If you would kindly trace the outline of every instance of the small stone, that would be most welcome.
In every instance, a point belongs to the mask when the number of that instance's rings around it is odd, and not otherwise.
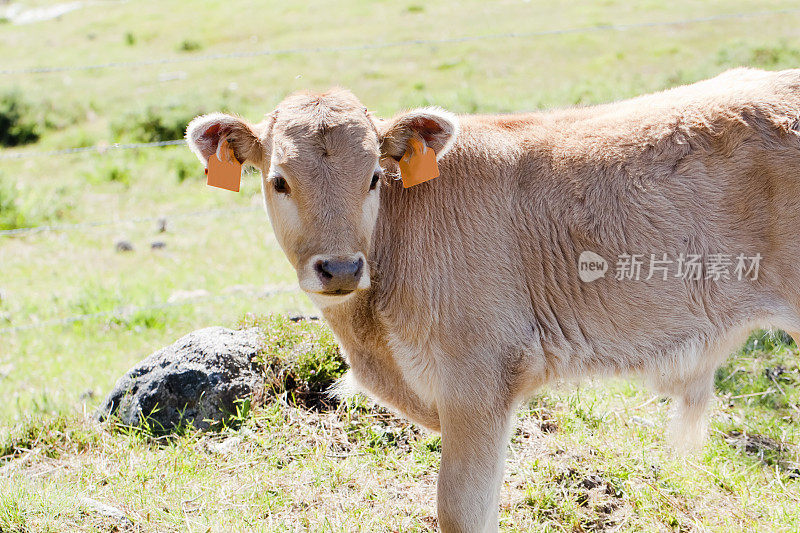
[[[80,505],[85,509],[96,513],[116,520],[128,526],[132,525],[131,520],[126,516],[124,512],[117,508],[87,497],[81,497],[79,500]]]
[[[187,79],[188,75],[187,71],[177,71],[173,72],[160,73],[157,78],[159,82],[164,82]]]
[[[646,427],[651,427],[649,428],[655,427],[655,423],[648,419],[634,415],[630,419],[634,424]]]
[[[14,371],[15,367],[14,365],[9,363],[4,365],[0,366],[0,380],[2,380],[6,378]]]
[[[162,249],[166,247],[166,242],[162,241],[154,241],[152,242],[151,243],[151,249]]]
[[[133,251],[134,248],[132,243],[130,241],[123,239],[115,241],[115,248],[117,252],[126,252]]]
[[[203,298],[209,296],[209,292],[203,289],[197,289],[195,290],[181,290],[173,292],[168,298],[168,303],[175,303],[192,300]]]
[[[243,441],[242,437],[231,437],[219,442],[210,442],[207,446],[210,451],[220,455],[230,455],[234,453]]]
[[[243,293],[241,292],[250,293],[256,293],[258,288],[253,285],[249,285],[237,284],[224,288],[222,292],[226,294]]]
[[[312,321],[318,321],[319,317],[315,315],[290,314],[288,318],[291,322]]]

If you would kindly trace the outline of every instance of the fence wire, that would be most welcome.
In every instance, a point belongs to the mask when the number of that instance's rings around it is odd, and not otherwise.
[[[34,157],[67,155],[71,154],[86,153],[104,154],[108,151],[173,146],[186,144],[184,139],[173,140],[139,143],[116,143],[97,145],[85,147],[78,147],[45,151],[23,151],[11,153],[0,153],[0,160],[19,159]]]
[[[788,8],[790,9],[731,13],[668,21],[655,21],[625,24],[609,24],[585,27],[523,32],[510,32],[432,39],[415,39],[387,42],[376,42],[353,45],[287,48],[283,49],[246,51],[132,61],[119,61],[87,65],[31,67],[15,69],[0,69],[0,75],[37,74],[83,71],[117,68],[131,68],[172,64],[283,55],[312,54],[364,51],[416,46],[453,44],[500,39],[527,38],[611,31],[623,31],[662,27],[668,27],[707,22],[752,18],[796,13],[800,12],[800,8]]]
[[[299,289],[280,288],[261,291],[239,291],[226,294],[207,295],[173,302],[169,301],[146,306],[123,306],[111,310],[70,316],[19,325],[0,328],[0,334],[17,332],[35,329],[70,325],[74,323],[104,318],[124,320],[142,312],[165,309],[215,301],[222,301],[247,297],[252,298],[267,298],[282,294],[299,293]]]
[[[0,237],[5,236],[15,236],[36,234],[44,232],[65,231],[71,231],[105,226],[120,225],[130,223],[156,222],[164,218],[168,220],[196,217],[228,215],[259,211],[263,211],[263,207],[258,206],[248,206],[237,208],[224,208],[204,210],[155,216],[136,217],[124,219],[88,222],[69,224],[58,224],[19,228],[4,230],[0,230]]]

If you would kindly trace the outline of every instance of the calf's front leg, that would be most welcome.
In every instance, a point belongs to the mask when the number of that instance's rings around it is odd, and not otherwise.
[[[395,409],[412,421],[432,431],[440,431],[440,426],[439,416],[435,406],[429,405],[422,400],[408,385],[393,358],[374,355],[367,352],[357,352],[350,355],[348,359],[353,376],[360,387],[364,389],[383,403]]]
[[[512,407],[501,402],[487,401],[485,396],[471,402],[459,402],[445,396],[438,403],[442,443],[442,456],[438,482],[438,518],[441,529],[444,533],[483,532],[497,531],[499,496],[504,470],[505,452],[509,436]]]

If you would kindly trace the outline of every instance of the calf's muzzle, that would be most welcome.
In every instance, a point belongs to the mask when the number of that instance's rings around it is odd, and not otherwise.
[[[318,259],[314,264],[314,269],[323,287],[323,294],[338,295],[348,294],[358,288],[364,269],[364,257],[360,254],[349,256],[331,256]]]

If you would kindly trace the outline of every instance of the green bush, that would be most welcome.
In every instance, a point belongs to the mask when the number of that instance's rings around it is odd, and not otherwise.
[[[0,173],[0,230],[4,230],[39,225],[61,218],[70,207],[63,200],[64,190],[43,188],[19,189],[13,181],[5,179]]]
[[[81,452],[94,445],[98,442],[99,434],[87,425],[82,423],[74,417],[66,415],[58,415],[54,417],[37,416],[23,419],[21,423],[17,424],[1,435],[0,442],[0,459],[5,459],[29,453],[33,449],[39,450],[44,457],[55,458],[66,452]]]
[[[40,138],[40,125],[34,114],[33,106],[24,99],[20,91],[14,90],[0,96],[0,145],[7,146],[15,146],[35,142]]]
[[[0,229],[4,230],[36,225],[39,221],[36,216],[31,213],[19,192],[13,182],[4,180],[0,175]]]
[[[242,323],[242,327],[258,327],[264,333],[264,344],[262,358],[268,385],[267,392],[275,396],[286,394],[288,400],[298,404],[316,408],[330,406],[338,402],[326,392],[345,373],[347,366],[331,331],[326,325],[317,320],[296,320],[280,315],[269,315],[259,318],[248,316]]]
[[[770,330],[759,330],[752,333],[749,337],[745,344],[741,349],[741,353],[745,355],[753,355],[762,352],[773,352],[780,351],[787,348],[791,348],[793,341],[787,333],[781,330],[772,329]]]
[[[11,229],[23,226],[25,222],[25,218],[20,211],[18,200],[18,195],[17,191],[11,183],[0,179],[0,229]]]
[[[129,167],[119,165],[113,162],[104,162],[96,167],[90,172],[85,172],[84,176],[88,182],[95,184],[109,182],[121,183],[125,185],[130,185],[132,178],[131,171]]]
[[[181,42],[178,46],[178,51],[184,51],[188,52],[200,50],[203,46],[198,41],[187,39]]]
[[[175,173],[175,175],[179,183],[182,183],[188,179],[205,177],[201,166],[194,156],[190,159],[186,157],[180,157],[170,161],[169,166]]]
[[[159,107],[151,106],[141,111],[129,113],[111,125],[112,135],[116,141],[127,140],[135,142],[153,142],[179,139],[183,137],[188,123],[202,111],[192,110],[176,107]]]

